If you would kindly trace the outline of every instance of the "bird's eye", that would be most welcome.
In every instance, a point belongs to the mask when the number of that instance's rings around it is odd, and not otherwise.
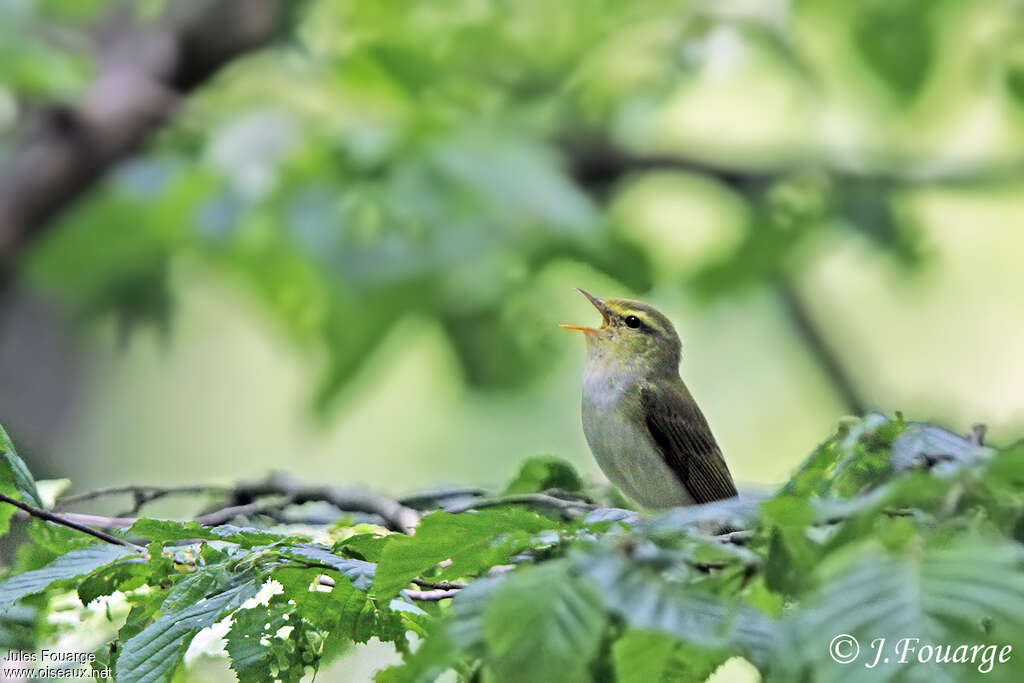
[[[640,319],[637,316],[631,315],[625,318],[625,323],[629,328],[636,329],[640,327],[641,323]]]

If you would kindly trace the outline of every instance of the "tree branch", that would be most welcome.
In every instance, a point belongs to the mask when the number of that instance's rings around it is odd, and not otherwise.
[[[763,188],[776,180],[805,169],[823,167],[841,182],[875,183],[894,186],[947,185],[951,186],[974,185],[1014,182],[1024,177],[1024,160],[1018,160],[911,166],[901,169],[895,160],[864,169],[843,167],[826,159],[807,159],[766,167],[745,167],[684,156],[677,153],[645,153],[633,152],[602,137],[584,137],[563,141],[562,147],[570,175],[582,186],[592,191],[602,192],[613,183],[633,173],[662,170],[705,175],[745,194]]]
[[[46,510],[40,509],[4,494],[0,493],[0,501],[7,503],[16,507],[29,515],[91,536],[107,543],[124,546],[145,554],[146,548],[118,538],[92,528],[61,515]]]
[[[516,494],[477,499],[441,508],[450,513],[458,514],[473,510],[506,505],[524,505],[552,509],[559,512],[565,519],[576,519],[584,512],[588,512],[602,506],[581,500],[561,498],[547,493],[535,493],[533,494]]]
[[[226,495],[231,491],[230,487],[209,485],[178,486],[164,487],[137,485],[125,485],[100,488],[59,498],[55,503],[55,508],[60,508],[105,497],[130,494],[134,500],[133,507],[128,514],[133,516],[146,504],[164,497],[175,495]]]
[[[154,26],[121,25],[104,47],[98,76],[77,105],[52,104],[42,109],[14,145],[10,160],[0,171],[0,282],[12,269],[17,252],[42,231],[47,222],[70,204],[120,160],[135,152],[180,108],[183,97],[212,76],[227,62],[269,42],[283,27],[288,3],[284,0],[197,0],[185,3],[169,3],[165,18]]]
[[[260,497],[274,495],[287,497],[293,504],[318,501],[326,502],[343,511],[360,512],[377,515],[382,518],[389,529],[406,533],[411,533],[419,523],[420,513],[392,498],[372,493],[364,490],[327,485],[306,485],[299,480],[284,473],[273,473],[265,481],[248,484],[241,484],[232,491],[231,505],[245,505],[253,502]]]

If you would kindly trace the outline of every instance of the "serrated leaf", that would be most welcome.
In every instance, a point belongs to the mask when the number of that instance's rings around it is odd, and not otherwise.
[[[40,508],[46,507],[36,487],[35,481],[25,462],[19,457],[12,441],[2,425],[0,425],[0,454],[3,460],[3,467],[0,467],[0,483],[10,483],[20,495],[25,502]]]
[[[612,647],[612,654],[616,683],[655,683],[663,680],[671,660],[673,651],[678,643],[676,639],[663,633],[631,630],[618,639]]]
[[[177,668],[192,638],[201,630],[215,623],[257,593],[263,583],[255,574],[235,577],[230,587],[182,610],[163,614],[160,618],[125,643],[117,661],[116,679],[122,683],[155,683],[169,681]]]
[[[803,464],[781,491],[786,494],[801,497],[815,496],[834,499],[851,498],[883,483],[892,476],[893,469],[890,463],[891,448],[893,443],[908,425],[901,420],[891,420],[879,413],[871,413],[862,420],[842,424],[836,434],[819,446]]]
[[[507,576],[480,578],[456,594],[452,602],[453,619],[448,625],[448,633],[451,640],[459,645],[461,650],[473,653],[481,651],[483,647],[484,619],[486,608],[497,591],[507,580]]]
[[[122,546],[110,545],[95,545],[87,548],[76,550],[59,557],[44,568],[15,575],[0,583],[0,613],[5,612],[19,599],[42,591],[56,583],[77,579],[88,575],[98,569],[132,556],[139,557],[133,550]]]
[[[701,648],[714,651],[739,650],[754,661],[769,660],[778,649],[777,622],[755,609],[731,603],[703,592],[691,585],[666,579],[659,571],[606,551],[600,550],[576,557],[577,566],[596,586],[608,610],[634,629],[659,631]]]
[[[851,549],[850,553],[826,563],[822,570],[826,581],[814,599],[790,617],[785,624],[797,649],[792,653],[804,669],[797,674],[835,681],[862,681],[866,683],[895,677],[910,680],[926,675],[938,680],[966,680],[977,673],[977,668],[947,663],[939,667],[924,665],[912,658],[902,663],[880,663],[877,668],[837,665],[828,655],[829,640],[838,634],[849,634],[858,639],[865,654],[869,643],[880,637],[893,648],[902,638],[915,637],[923,644],[1018,643],[1024,636],[1024,546],[1003,540],[961,539],[953,544],[924,550],[911,546],[898,556],[884,554],[876,544]],[[1009,663],[998,673],[1020,672],[1021,664]]]
[[[629,630],[615,642],[611,649],[616,683],[702,683],[728,658],[724,654],[705,650],[681,643],[673,637],[654,631]]]
[[[378,598],[391,599],[413,579],[445,560],[451,559],[451,564],[440,573],[442,579],[456,578],[475,573],[506,561],[514,554],[529,546],[532,534],[555,528],[555,523],[530,511],[518,508],[507,508],[457,514],[436,511],[424,517],[414,536],[391,536],[378,565],[373,587]]]
[[[99,597],[109,595],[119,590],[128,590],[142,586],[148,578],[149,572],[149,565],[145,560],[140,558],[116,563],[93,573],[81,581],[77,588],[77,593],[83,605],[87,605]]]
[[[573,466],[563,459],[551,456],[534,456],[524,461],[516,475],[506,488],[505,493],[511,494],[540,492],[550,489],[558,489],[566,491],[580,491],[583,487],[583,483]]]
[[[234,543],[247,548],[281,542],[289,542],[298,543],[304,541],[302,537],[274,533],[259,529],[229,525],[221,525],[213,527],[207,527],[193,521],[185,522],[172,520],[140,519],[133,524],[130,530],[131,534],[162,543],[187,540],[208,540]]]
[[[303,656],[302,648],[300,619],[296,617],[294,608],[280,601],[273,601],[267,606],[258,606],[236,612],[226,639],[226,648],[231,660],[231,667],[236,673],[239,683],[263,683],[267,681],[281,681],[285,683],[298,683],[305,673],[307,663]],[[279,634],[284,627],[292,627],[286,635]]]
[[[413,653],[406,653],[402,665],[390,667],[376,673],[373,680],[377,683],[434,683],[444,671],[454,666],[457,659],[457,651],[453,642],[445,629],[441,625],[426,634],[420,647]]]
[[[558,681],[587,681],[589,665],[597,653],[607,622],[600,595],[588,582],[575,575],[571,564],[566,561],[555,561],[517,571],[495,592],[484,613],[484,633],[487,655],[486,661],[499,680],[511,682]]]
[[[181,578],[168,592],[160,608],[163,613],[177,612],[185,609],[203,599],[207,596],[220,590],[230,583],[232,577],[224,567],[219,565],[211,567],[203,567]]]
[[[342,557],[325,547],[312,544],[305,544],[283,550],[283,554],[292,557],[301,558],[313,561],[335,570],[343,575],[357,588],[364,591],[368,589],[373,582],[377,566],[373,563],[355,559]]]

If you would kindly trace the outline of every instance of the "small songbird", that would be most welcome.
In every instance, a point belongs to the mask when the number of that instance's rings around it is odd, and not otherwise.
[[[561,327],[583,331],[589,352],[582,385],[582,416],[584,432],[592,453],[608,479],[637,504],[654,509],[703,503],[737,496],[735,485],[707,421],[679,375],[681,342],[669,319],[648,304],[625,299],[601,300],[579,289],[604,317],[600,329],[565,324]]]

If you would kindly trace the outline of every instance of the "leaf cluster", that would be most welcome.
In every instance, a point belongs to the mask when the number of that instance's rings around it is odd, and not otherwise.
[[[867,642],[916,637],[923,643],[976,645],[1024,643],[1024,446],[998,451],[934,426],[871,415],[843,423],[776,494],[759,499],[743,498],[652,515],[595,505],[561,508],[522,504],[557,496],[580,502],[588,492],[566,463],[550,457],[527,460],[504,496],[465,512],[437,510],[425,515],[413,536],[343,520],[313,539],[278,525],[205,527],[194,522],[139,519],[124,537],[147,540],[146,552],[118,545],[82,542],[69,552],[55,553],[59,541],[36,530],[21,567],[0,584],[0,634],[5,642],[38,645],[55,636],[56,626],[25,628],[25,621],[46,624],[49,605],[70,591],[87,611],[123,595],[128,614],[109,617],[117,635],[97,651],[97,665],[114,667],[119,681],[170,681],[199,631],[226,623],[225,650],[239,681],[297,681],[371,637],[394,644],[405,660],[376,674],[380,682],[431,681],[447,670],[462,680],[702,681],[730,658],[743,658],[769,680],[916,680],[925,675],[958,681],[978,673],[978,662],[839,665],[829,657],[830,638],[843,632]],[[39,502],[34,481],[3,434],[3,484],[21,500]],[[1012,660],[988,674],[993,680],[1016,680],[1022,669]]]

